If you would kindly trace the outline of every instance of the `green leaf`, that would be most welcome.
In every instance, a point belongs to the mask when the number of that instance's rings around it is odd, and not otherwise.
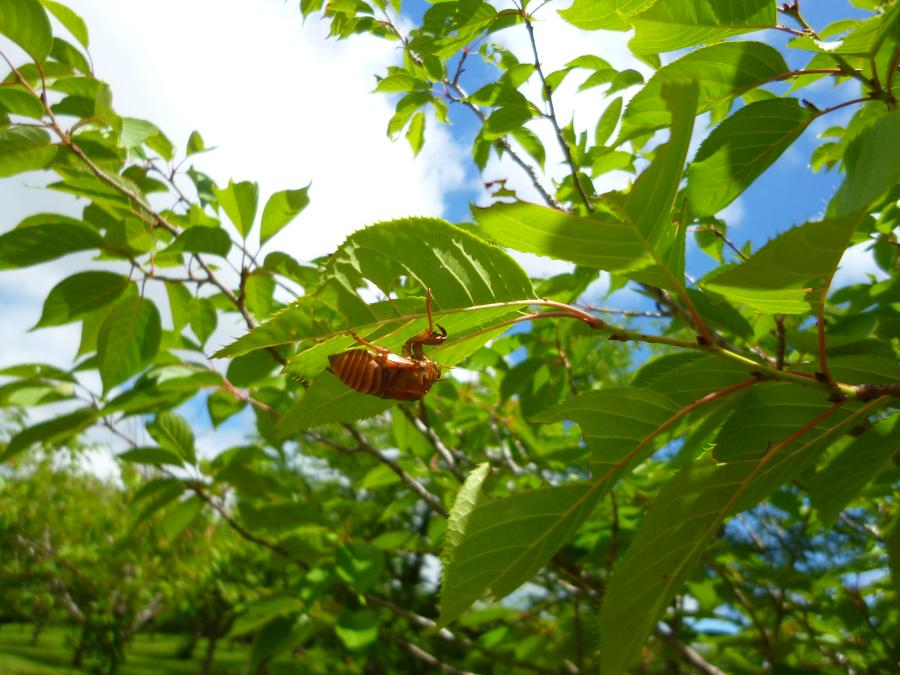
[[[823,469],[817,472],[807,487],[813,504],[825,524],[832,524],[852,500],[859,496],[865,485],[890,463],[891,457],[900,447],[900,414],[895,413],[889,417],[882,419],[846,447]]]
[[[229,637],[237,637],[255,631],[274,617],[299,612],[305,607],[301,599],[291,594],[278,594],[249,602],[244,607],[241,614],[237,619],[228,634]]]
[[[660,427],[679,412],[680,406],[669,397],[653,391],[631,387],[620,387],[587,392],[562,403],[535,417],[532,421],[545,423],[571,420],[578,423],[586,444],[592,453],[590,461],[593,482],[605,491],[625,472],[651,455],[657,443],[663,441],[655,436]]]
[[[180,502],[167,512],[165,521],[163,525],[162,532],[164,538],[170,542],[176,540],[201,513],[205,504],[196,494],[192,496]]]
[[[441,560],[444,570],[452,564],[455,549],[464,538],[467,530],[469,518],[473,510],[484,503],[483,485],[492,470],[489,462],[479,463],[468,475],[464,483],[457,493],[454,503],[450,511],[441,549]]]
[[[892,585],[894,590],[895,596],[900,596],[900,518],[895,516],[892,526],[885,536],[885,546],[888,556],[889,567],[891,571]]]
[[[216,309],[212,302],[207,298],[200,298],[196,297],[191,299],[189,307],[190,317],[189,322],[192,330],[199,341],[202,348],[217,327],[217,314]]]
[[[378,622],[375,613],[370,610],[364,610],[356,612],[345,612],[340,615],[334,629],[336,634],[345,647],[351,651],[359,651],[365,649],[374,643],[378,636]]]
[[[124,148],[129,149],[141,146],[151,137],[160,133],[160,130],[152,123],[148,121],[140,119],[128,117],[121,117],[121,123],[119,131],[119,145]]]
[[[82,18],[67,6],[53,0],[41,0],[41,4],[60,22],[83,47],[89,48],[89,39],[88,30],[86,24]]]
[[[177,282],[166,282],[166,291],[172,317],[173,330],[176,334],[180,334],[182,330],[190,321],[190,304],[192,297],[189,290],[182,284]]]
[[[869,18],[860,24],[843,38],[834,51],[839,54],[856,54],[868,56],[874,55],[886,40],[896,45],[900,40],[900,6],[893,2],[888,6],[885,2],[885,11]]]
[[[379,549],[361,542],[352,542],[338,547],[335,556],[335,571],[342,580],[350,585],[358,592],[362,594],[366,593],[374,584],[378,582],[384,571],[385,565],[385,556]]]
[[[837,405],[814,417],[796,420],[789,436],[773,437],[769,450],[762,455],[755,452],[726,463],[718,463],[707,457],[697,460],[666,484],[649,509],[635,537],[615,570],[605,595],[600,615],[601,652],[603,656],[601,672],[612,674],[624,672],[636,658],[649,632],[693,569],[706,546],[719,531],[725,517],[750,508],[800,471],[843,432],[850,422],[866,413],[874,405],[858,410],[852,415],[835,415]],[[827,422],[824,431],[801,435],[806,423]]]
[[[844,153],[843,162],[847,176],[844,182],[838,190],[829,206],[828,214],[842,215],[867,208],[872,202],[900,181],[900,112],[895,111],[877,119],[850,140]]]
[[[719,273],[714,271],[702,284],[706,288],[765,313],[801,314],[810,311],[827,287],[847,246],[862,217],[861,212],[809,223],[793,228],[773,239],[740,265],[728,267]]]
[[[140,371],[152,362],[159,350],[161,335],[161,324],[159,312],[151,300],[136,295],[132,295],[121,300],[114,306],[101,325],[97,340],[97,349],[99,368],[104,390],[108,391],[114,386],[123,382]]]
[[[679,405],[686,405],[712,392],[720,390],[751,378],[747,371],[747,366],[723,359],[715,355],[680,354],[677,358],[673,355],[668,362],[659,359],[651,365],[641,370],[635,378],[634,385],[645,387],[665,396]],[[651,375],[650,368],[657,368],[656,375]]]
[[[187,229],[180,233],[176,239],[165,249],[160,253],[165,254],[186,252],[191,253],[208,253],[223,257],[227,256],[232,244],[230,236],[224,229],[217,227],[196,226]]]
[[[452,558],[442,573],[439,626],[446,626],[458,617],[477,600],[486,594],[495,599],[503,598],[534,575],[575,532],[588,516],[601,495],[599,491],[585,483],[534,490],[483,504],[470,512],[459,541],[452,551]]]
[[[194,436],[188,423],[178,414],[169,411],[165,411],[158,414],[153,422],[147,425],[147,431],[163,449],[167,450],[181,457],[191,464],[196,464],[196,457],[194,445]]]
[[[586,30],[626,30],[630,24],[630,17],[643,11],[657,0],[575,0],[569,8],[557,11],[561,17],[574,26]]]
[[[303,395],[282,417],[276,426],[275,432],[277,436],[284,437],[311,428],[327,424],[357,420],[374,416],[387,410],[394,402],[354,391],[333,374],[326,372],[314,381],[312,385]]]
[[[241,411],[246,406],[245,402],[238,399],[232,394],[222,391],[215,391],[207,399],[207,410],[214,428],[218,426],[227,419]]]
[[[622,204],[607,202],[617,217],[599,212],[587,219],[554,209],[525,203],[497,204],[490,207],[472,209],[475,219],[487,233],[501,244],[519,250],[623,274],[671,290],[680,288],[683,280],[668,267],[662,255],[675,245],[677,232],[671,221],[671,212],[689,145],[696,101],[696,88],[687,83],[672,83],[663,91],[673,110],[673,130],[668,142],[656,150],[654,161],[641,175]]]
[[[239,356],[230,362],[227,372],[227,378],[234,385],[240,387],[248,387],[269,376],[278,364],[273,357],[267,350],[262,349]]]
[[[499,107],[493,111],[484,123],[482,135],[485,140],[494,140],[502,137],[521,127],[533,117],[532,112],[528,105],[522,104],[510,104]]]
[[[57,147],[51,143],[50,135],[44,130],[32,127],[0,129],[0,178],[7,177],[28,171],[43,169],[56,157]],[[0,25],[2,25],[2,10],[0,10]],[[1,4],[10,0],[0,0]]]
[[[701,217],[713,215],[729,204],[746,189],[794,142],[816,116],[795,99],[776,98],[752,103],[742,108],[715,128],[702,144],[689,169],[687,193],[689,207],[694,215]]]
[[[874,384],[900,382],[900,363],[890,357],[886,358],[875,354],[855,354],[844,356],[833,356],[829,358],[829,368],[834,379],[840,382]]]
[[[76,47],[58,36],[53,39],[53,46],[51,52],[51,57],[61,64],[67,65],[73,70],[81,73],[90,74],[91,70],[90,63],[83,53]]]
[[[102,247],[103,240],[94,228],[59,220],[62,222],[50,222],[24,227],[18,227],[0,236],[0,269],[10,269],[24,267],[52,260],[74,252]]]
[[[776,4],[770,0],[659,0],[646,11],[632,18],[636,36],[630,41],[629,47],[635,54],[657,54],[704,43],[717,42],[727,37],[774,26],[776,22]]]
[[[624,113],[619,138],[614,145],[619,145],[627,140],[665,127],[670,124],[671,115],[661,95],[664,83],[674,80],[695,79],[699,86],[697,114],[711,110],[760,85],[775,80],[790,70],[780,53],[773,47],[757,42],[727,42],[692,51],[658,70],[641,90],[631,99]]]
[[[9,87],[4,87],[0,89],[0,113],[4,113],[12,115],[19,115],[35,119],[41,119],[44,114],[44,108],[40,100],[36,97],[27,92]]]
[[[680,183],[692,133],[697,103],[697,86],[693,83],[672,83],[663,85],[662,95],[669,105],[672,115],[672,123],[669,141],[656,149],[652,163],[638,178],[627,198],[624,209],[630,222],[642,239],[646,239],[653,248],[661,253],[671,245],[671,237],[675,230],[672,224],[671,212]],[[659,245],[663,241],[667,242],[663,250]]]
[[[426,118],[424,112],[420,111],[413,115],[406,133],[406,137],[415,157],[417,156],[423,147]]]
[[[790,384],[769,382],[759,384],[751,388],[743,395],[735,413],[723,426],[718,435],[713,455],[715,460],[722,463],[745,457],[762,457],[776,440],[788,437],[798,426],[798,420],[813,419],[832,405],[820,389],[799,387]]]
[[[247,308],[256,316],[261,319],[265,319],[271,314],[273,303],[276,284],[274,277],[270,274],[260,273],[253,273],[246,278],[244,291]]]
[[[7,461],[16,455],[28,449],[36,443],[52,445],[68,440],[90,426],[98,417],[98,411],[93,408],[83,408],[71,413],[53,418],[24,429],[11,438],[5,449],[0,456],[0,462]]]
[[[310,186],[308,185],[304,188],[293,190],[286,190],[274,193],[267,202],[264,208],[261,221],[260,244],[263,244],[293,220],[309,203],[308,191]]]
[[[141,464],[182,466],[184,461],[177,455],[168,450],[157,447],[139,447],[127,451],[118,455],[117,458],[124,461]]]
[[[667,397],[646,390],[620,388],[591,391],[562,403],[531,421],[548,423],[567,419],[577,421],[591,453],[592,483],[541,489],[482,504],[476,507],[452,534],[454,545],[444,570],[440,624],[446,626],[486,592],[496,599],[502,598],[530,578],[579,527],[598,501],[621,475],[653,452],[655,436],[662,425],[679,411],[679,407]]]
[[[546,153],[542,142],[536,134],[526,127],[523,126],[516,129],[511,132],[512,137],[518,142],[529,156],[533,158],[539,167],[543,170],[546,159]]]
[[[38,0],[0,0],[0,33],[15,43],[37,62],[43,62],[50,53],[52,46],[52,31],[50,22],[44,9]],[[4,153],[0,151],[0,158]]]
[[[244,239],[249,235],[256,215],[259,189],[257,184],[247,181],[236,183],[231,180],[226,188],[213,187],[213,191],[219,204]]]
[[[619,120],[622,108],[622,98],[615,99],[606,107],[598,120],[595,131],[595,135],[594,144],[603,146],[612,135]]]
[[[652,260],[641,240],[631,227],[606,214],[599,213],[589,217],[576,216],[556,209],[523,202],[509,204],[501,203],[485,208],[472,208],[474,217],[483,230],[500,244],[520,251],[573,262],[590,267],[621,273],[648,266]]]
[[[189,156],[207,151],[204,140],[199,132],[195,130],[190,134],[186,148],[186,155]]]
[[[397,72],[381,79],[374,90],[377,93],[402,93],[428,89],[428,83],[404,72]]]
[[[129,285],[129,280],[125,277],[114,273],[102,271],[90,271],[72,275],[54,286],[44,303],[42,314],[35,328],[60,325],[73,321],[86,314],[115,301]]]

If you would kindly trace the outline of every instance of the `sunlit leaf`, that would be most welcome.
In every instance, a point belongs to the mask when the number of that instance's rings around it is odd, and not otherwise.
[[[59,222],[47,222],[26,227],[18,227],[0,236],[0,269],[9,269],[29,266],[55,259],[74,252],[102,247],[103,241],[99,234],[92,228],[59,218]]]
[[[126,277],[114,273],[101,271],[90,271],[75,274],[65,279],[52,288],[44,304],[42,314],[35,328],[65,324],[114,301],[123,293],[130,283]]]
[[[745,190],[795,141],[815,117],[814,113],[794,99],[775,98],[756,102],[743,107],[715,128],[702,144],[689,168],[687,195],[690,209],[697,216],[711,216],[723,209]]]
[[[693,0],[658,0],[647,10],[633,17],[632,22],[635,29],[635,36],[628,45],[634,53],[656,54],[705,43],[716,42],[731,36],[774,26],[776,22],[776,8],[772,0],[722,0],[697,2]]]
[[[259,188],[255,182],[246,181],[235,183],[232,179],[226,188],[220,189],[214,186],[213,191],[219,204],[242,237],[246,239],[253,225],[257,209]]]
[[[889,464],[893,454],[900,450],[900,414],[895,413],[891,416],[880,420],[851,443],[809,481],[808,488],[811,500],[821,519],[827,523],[833,523],[845,507],[858,495],[867,483]]]
[[[692,51],[659,69],[647,83],[631,100],[626,108],[617,145],[636,136],[654,131],[670,124],[671,115],[661,95],[663,84],[668,81],[684,79],[695,79],[699,86],[697,113],[705,112],[764,83],[775,80],[789,70],[781,54],[771,46],[758,42],[727,42]]]
[[[100,327],[97,342],[98,363],[103,386],[106,391],[136,374],[150,363],[158,352],[161,336],[161,323],[159,313],[154,303],[148,298],[132,295],[121,300],[114,306]]]
[[[726,463],[716,463],[709,456],[696,461],[681,472],[663,488],[647,513],[636,536],[616,568],[605,595],[600,617],[601,627],[602,673],[620,673],[634,662],[648,633],[696,564],[706,546],[719,531],[724,518],[746,509],[767,496],[779,485],[792,477],[845,431],[854,415],[836,414],[839,409],[826,403],[824,410],[815,416],[795,419],[791,434],[772,437],[770,448],[761,455],[755,452],[738,457]],[[815,432],[803,433],[806,424],[823,423]]]
[[[38,0],[0,0],[0,34],[8,38],[19,46],[37,62],[43,62],[50,53],[52,46],[52,32],[50,22],[44,9]],[[0,158],[4,155],[0,148]]]
[[[862,214],[858,212],[795,227],[771,240],[745,262],[709,276],[704,285],[713,291],[765,313],[801,314],[807,312],[818,299],[835,271],[851,236],[861,220]]]
[[[191,464],[197,463],[194,444],[194,435],[186,420],[178,414],[168,411],[158,413],[153,422],[147,425],[147,431],[157,442],[162,448],[178,455]]]
[[[260,243],[263,244],[293,220],[309,203],[308,191],[310,186],[295,190],[286,190],[274,193],[267,202],[264,208],[261,220]]]
[[[11,176],[16,174],[45,168],[54,158],[57,153],[57,147],[52,144],[50,136],[45,130],[31,127],[0,129],[0,178]],[[0,14],[0,22],[2,22],[2,14]]]

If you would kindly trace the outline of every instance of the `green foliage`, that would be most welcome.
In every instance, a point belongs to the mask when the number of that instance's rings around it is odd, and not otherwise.
[[[729,204],[738,196],[795,141],[815,116],[796,100],[776,98],[751,103],[718,125],[702,144],[691,164],[687,190],[688,204],[694,214],[701,217],[713,215]]]
[[[329,256],[309,261],[271,247],[310,202],[310,186],[276,192],[266,199],[254,237],[261,195],[253,180],[218,185],[184,160],[210,150],[199,131],[172,141],[153,122],[117,111],[111,87],[95,77],[86,22],[57,0],[0,0],[0,47],[10,69],[0,88],[0,179],[41,171],[49,189],[81,210],[39,214],[1,226],[0,271],[15,284],[27,266],[67,265],[44,302],[35,330],[80,322],[81,337],[70,367],[15,363],[0,369],[0,545],[0,620],[69,627],[74,660],[95,672],[115,672],[147,620],[184,638],[178,653],[188,659],[203,638],[211,666],[219,639],[244,640],[239,670],[259,672],[300,661],[305,672],[418,672],[424,664],[454,672],[625,672],[634,667],[736,672],[893,671],[898,657],[898,397],[900,393],[900,287],[897,283],[900,159],[898,2],[858,2],[863,19],[843,17],[816,32],[795,3],[577,0],[560,12],[568,30],[634,30],[631,53],[654,71],[650,77],[614,61],[603,47],[545,72],[544,5],[464,0],[428,4],[421,15],[401,13],[401,3],[301,1],[303,17],[322,13],[334,38],[364,34],[393,41],[397,57],[374,87],[394,102],[387,135],[404,136],[417,155],[438,126],[472,114],[472,166],[522,170],[539,202],[525,201],[502,174],[467,223],[412,216],[356,230]],[[779,234],[760,247],[722,213],[822,118],[830,120],[809,166],[831,171],[836,190],[805,224],[772,223]],[[444,376],[417,402],[356,393],[329,370],[330,357],[350,349],[382,350],[439,363]],[[867,282],[831,288],[846,250],[866,245],[882,275]],[[566,272],[534,280],[505,248],[571,263]],[[87,452],[113,450],[118,474],[109,484],[78,472]],[[597,285],[639,300],[626,310],[594,306]],[[690,157],[698,117],[707,113],[711,129]],[[586,110],[580,92],[602,88],[605,104]],[[717,267],[697,267],[688,233]],[[794,34],[786,45],[752,34],[762,29]],[[576,115],[561,120],[559,96],[573,95]],[[810,86],[824,77],[837,86],[831,95]]]

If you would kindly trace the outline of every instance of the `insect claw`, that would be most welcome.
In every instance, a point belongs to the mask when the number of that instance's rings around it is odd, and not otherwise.
[[[436,324],[436,327],[440,330],[442,337],[447,337],[447,332],[445,328],[439,324]]]

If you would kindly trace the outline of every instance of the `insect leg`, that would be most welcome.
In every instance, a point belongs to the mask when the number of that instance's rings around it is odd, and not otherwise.
[[[348,329],[349,334],[359,343],[374,350],[380,354],[386,354],[390,352],[390,350],[384,347],[379,346],[369,342],[362,338],[351,329]]]

